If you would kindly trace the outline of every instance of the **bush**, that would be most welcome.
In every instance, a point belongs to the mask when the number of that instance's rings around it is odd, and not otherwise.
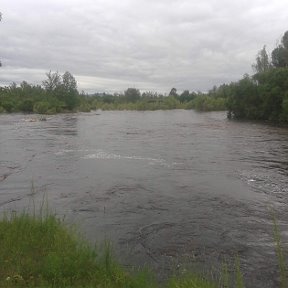
[[[14,101],[8,99],[4,99],[6,100],[2,101],[1,105],[5,110],[6,112],[10,113],[15,112],[16,108],[15,108],[16,106],[14,102]]]
[[[36,102],[33,107],[33,112],[41,114],[47,114],[47,113],[49,110],[51,108],[49,103],[45,101],[41,101],[43,102]]]
[[[20,111],[27,112],[33,112],[33,100],[31,99],[25,99],[24,101],[20,102],[19,106],[18,104],[18,108]]]

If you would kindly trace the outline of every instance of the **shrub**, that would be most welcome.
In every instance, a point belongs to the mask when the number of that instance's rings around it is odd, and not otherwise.
[[[40,101],[42,102],[36,102],[33,107],[33,112],[41,114],[47,114],[47,113],[49,110],[51,108],[49,103],[45,101]]]

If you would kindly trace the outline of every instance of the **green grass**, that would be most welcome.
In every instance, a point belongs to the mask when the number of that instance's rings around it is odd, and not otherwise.
[[[119,288],[124,287],[131,288],[135,287],[140,288],[148,288],[159,287],[152,274],[146,271],[128,272],[123,269],[112,257],[110,244],[106,242],[103,247],[97,249],[90,246],[86,241],[82,239],[74,229],[70,228],[53,215],[37,216],[35,212],[31,214],[27,213],[18,214],[14,213],[4,215],[0,222],[0,287],[76,287]],[[210,282],[202,277],[196,276],[191,276],[180,279],[173,279],[166,285],[170,288],[184,288],[188,287],[207,288],[217,287],[215,283]]]
[[[103,253],[98,253],[96,249],[92,249],[87,243],[78,236],[76,232],[66,226],[54,216],[41,217],[37,217],[26,214],[18,215],[13,214],[5,217],[0,222],[0,287],[132,287],[154,287],[154,280],[148,275],[143,272],[136,275],[131,276],[124,271],[119,265],[114,262],[109,245],[107,245],[102,249]]]
[[[217,282],[213,282],[208,280],[204,277],[202,277],[198,275],[191,274],[186,276],[181,279],[177,279],[177,278],[171,280],[168,285],[168,288],[215,288],[220,287]]]
[[[283,288],[287,288],[288,286],[288,275],[287,264],[286,264],[284,252],[282,243],[281,239],[281,235],[277,221],[274,212],[273,214],[273,230],[275,246],[276,253],[278,261],[279,270],[280,274],[280,287]]]
[[[116,262],[112,255],[109,242],[104,243],[102,247],[91,247],[77,232],[55,216],[48,213],[48,207],[44,207],[45,199],[43,198],[39,211],[36,211],[34,200],[32,213],[25,212],[21,214],[11,213],[4,214],[0,221],[0,287],[48,287],[65,287],[128,288],[151,288],[155,287],[180,288],[225,288],[232,287],[241,288],[245,287],[242,273],[240,269],[240,261],[237,254],[233,265],[224,262],[218,276],[212,273],[210,278],[203,275],[185,273],[174,277],[163,284],[157,283],[153,274],[145,270],[126,271],[123,267]],[[280,228],[273,213],[275,248],[279,266],[280,288],[288,287],[288,277],[286,259],[281,239]]]

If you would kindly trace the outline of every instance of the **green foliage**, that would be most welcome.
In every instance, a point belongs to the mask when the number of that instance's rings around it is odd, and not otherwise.
[[[186,109],[194,109],[198,111],[224,111],[227,109],[226,106],[226,100],[227,99],[218,97],[220,98],[213,97],[206,95],[198,95],[191,101],[187,103]]]
[[[167,96],[169,97],[165,97],[163,101],[163,109],[175,109],[180,108],[180,104],[179,100],[177,100],[175,96]]]
[[[279,231],[279,226],[277,223],[275,215],[273,215],[273,230],[275,246],[276,254],[277,256],[280,273],[280,282],[281,288],[286,288],[288,285],[288,272],[283,249],[282,244],[280,230]]]
[[[236,278],[236,288],[244,288],[244,283],[243,276],[240,269],[240,265],[239,256],[237,256],[235,262]]]
[[[185,90],[179,95],[176,88],[171,89],[167,97],[150,91],[142,93],[136,88],[129,88],[122,94],[97,93],[93,95],[79,94],[76,80],[70,72],[65,72],[62,76],[57,72],[47,72],[47,79],[42,82],[42,86],[33,86],[24,81],[18,86],[14,83],[7,87],[0,88],[0,113],[9,112],[32,112],[49,114],[72,111],[79,111],[88,112],[95,109],[110,110],[138,110],[195,109],[199,111],[219,111],[228,110],[228,118],[265,120],[288,123],[288,31],[286,31],[281,39],[281,43],[272,51],[271,58],[267,53],[265,45],[257,54],[256,62],[253,66],[256,74],[251,77],[247,75],[237,82],[229,84],[223,84],[218,87],[214,86],[208,93],[196,93]]]
[[[79,107],[78,106],[78,111],[83,112],[90,112],[92,108],[91,107],[89,104],[85,103],[81,103]]]
[[[178,279],[176,278],[170,281],[168,288],[211,288],[215,288],[219,287],[216,283],[208,280],[203,277],[196,275],[188,275],[188,276],[181,278],[183,279]]]
[[[33,107],[33,112],[41,114],[47,114],[47,113],[51,107],[50,106],[49,102],[45,101],[40,101],[42,102],[36,102]]]
[[[63,108],[68,110],[72,110],[77,106],[78,102],[78,96],[77,83],[75,79],[71,73],[66,71],[62,76],[57,72],[53,73],[50,70],[50,72],[46,74],[47,78],[47,79],[42,82],[45,89],[45,90],[49,96],[54,98],[63,103]]]
[[[28,112],[33,112],[33,99],[27,99],[23,100],[23,101],[19,103],[17,111],[19,109],[21,111],[26,112],[30,113]]]
[[[3,107],[5,111],[9,113],[17,111],[16,110],[16,102],[12,100],[14,99],[3,99],[1,102],[1,106]]]
[[[266,46],[264,46],[258,53],[257,57],[256,58],[256,63],[252,65],[252,66],[256,73],[260,73],[268,71],[271,67],[270,60],[269,62],[269,57],[266,51]]]
[[[259,99],[257,90],[258,88],[255,82],[249,76],[245,76],[243,79],[233,85],[232,94],[228,96],[227,104],[228,110],[232,113],[234,118],[241,119],[241,118],[254,119],[260,119],[260,113],[257,108],[259,104]]]
[[[134,276],[128,274],[115,262],[111,254],[111,249],[108,244],[102,251],[103,252],[91,248],[88,243],[79,237],[72,228],[68,228],[60,221],[50,215],[37,217],[26,214],[18,215],[13,214],[4,216],[0,223],[0,287],[108,287],[112,288],[125,287],[155,287],[154,279],[147,274],[139,273]]]
[[[222,267],[222,273],[217,276],[211,274],[212,279],[208,279],[204,274],[195,274],[181,271],[180,275],[168,280],[167,285],[158,286],[152,273],[146,270],[128,273],[113,259],[111,243],[107,242],[97,248],[93,248],[77,233],[73,227],[69,227],[48,212],[43,202],[39,210],[38,217],[34,205],[34,210],[32,214],[25,213],[19,214],[14,213],[4,214],[0,222],[0,287],[68,287],[72,287],[147,288],[165,287],[172,288],[213,288],[220,287],[225,288],[232,287],[241,288],[245,287],[242,273],[240,267],[240,261],[238,256],[235,257],[234,265],[228,265],[225,261]],[[279,265],[280,279],[281,288],[287,287],[288,282],[287,267],[279,227],[273,215],[275,247]],[[228,267],[233,270],[228,271]]]
[[[283,122],[288,122],[288,92],[286,92],[283,98],[282,105],[282,111],[280,115],[280,121]]]
[[[176,88],[172,88],[170,92],[169,91],[169,96],[177,98],[178,97],[177,90]]]
[[[18,86],[14,83],[7,87],[0,88],[0,105],[2,108],[0,112],[21,112],[30,113],[32,112],[44,114],[52,114],[67,111],[74,111],[79,104],[79,95],[75,78],[69,72],[65,72],[62,77],[58,72],[52,73],[53,72],[46,73],[47,79],[43,81],[43,87],[38,85],[36,86],[31,85],[24,81]]]
[[[136,288],[147,288],[160,287],[156,283],[154,276],[148,270],[136,271],[128,273],[114,260],[111,251],[111,244],[106,242],[97,249],[93,248],[75,232],[75,229],[66,226],[54,216],[46,212],[44,215],[42,206],[40,212],[40,216],[35,216],[35,210],[32,216],[26,213],[19,215],[14,214],[5,214],[3,218],[0,222],[0,261],[2,261],[0,268],[0,287],[100,287],[119,288],[123,287]],[[218,285],[202,276],[194,275],[189,275],[179,279],[175,278],[169,281],[168,288],[178,287],[182,288],[190,287],[207,288],[218,287]]]
[[[182,103],[186,103],[193,100],[197,95],[195,92],[189,93],[189,91],[188,90],[184,90],[179,97],[179,101]]]
[[[139,100],[141,95],[140,91],[138,89],[134,88],[128,88],[124,93],[125,100],[128,102],[135,102]]]
[[[288,31],[286,31],[283,36],[280,44],[273,50],[271,55],[272,63],[269,62],[269,57],[264,46],[262,50],[260,50],[256,58],[256,64],[253,65],[256,74],[251,77],[247,75],[239,81],[228,85],[229,89],[225,88],[228,93],[227,101],[228,115],[229,118],[259,120],[288,123],[288,38]]]
[[[287,122],[288,118],[288,105],[287,99],[288,91],[288,68],[280,68],[276,69],[271,69],[265,72],[255,74],[252,78],[247,76],[235,83],[230,84],[231,88],[227,103],[228,113],[233,117],[239,119],[246,119],[267,120],[277,122]]]
[[[61,75],[57,72],[52,73],[50,70],[47,74],[46,72],[47,79],[42,82],[42,86],[43,85],[45,90],[52,93],[56,91],[61,85],[62,83],[61,79]]]
[[[218,94],[218,88],[217,91],[217,95],[204,94],[199,92],[197,93],[193,92],[191,93],[187,90],[183,91],[179,97],[174,87],[171,91],[177,96],[169,95],[171,96],[165,96],[149,91],[143,93],[137,101],[127,101],[127,96],[119,94],[121,95],[96,94],[85,99],[85,103],[92,109],[113,110],[159,110],[182,109],[195,109],[203,111],[221,111],[226,110],[226,97],[228,96],[222,94],[223,87],[221,86]]]
[[[61,100],[66,104],[66,108],[68,108],[68,110],[72,110],[77,106],[78,102],[78,96],[77,83],[75,79],[71,73],[66,71],[63,75],[62,78],[61,92],[62,94],[59,100]]]
[[[70,72],[66,72],[62,75],[57,72],[49,72],[45,74],[47,78],[42,83],[42,87],[38,85],[34,86],[24,81],[18,86],[14,83],[7,87],[0,88],[0,113],[23,112],[28,113],[53,114],[62,112],[77,111],[87,112],[98,109],[107,110],[137,110],[141,111],[148,110],[189,109],[197,109],[202,111],[225,110],[226,101],[222,95],[217,95],[224,89],[221,86],[211,94],[191,93],[186,89],[178,96],[176,88],[172,88],[168,96],[164,96],[155,92],[149,91],[141,93],[137,88],[129,88],[122,94],[97,93],[93,95],[87,95],[83,92],[79,94],[76,80]],[[197,97],[204,94],[206,97],[202,99]]]
[[[222,286],[224,288],[228,288],[230,287],[230,283],[231,279],[228,269],[228,266],[226,262],[224,262],[222,266],[221,280]]]
[[[276,47],[272,52],[271,59],[272,57],[272,63],[274,67],[279,68],[288,67],[288,31],[286,31],[283,36],[281,40],[281,44]]]
[[[280,45],[272,51],[272,63],[274,67],[278,68],[282,67],[286,67],[288,66],[287,55],[287,49]]]

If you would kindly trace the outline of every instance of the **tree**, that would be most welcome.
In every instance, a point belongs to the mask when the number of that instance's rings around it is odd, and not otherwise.
[[[190,100],[191,100],[189,96],[189,90],[184,90],[181,94],[179,98],[179,99],[181,103],[188,102]]]
[[[178,97],[177,90],[176,88],[172,88],[170,92],[169,91],[169,96],[171,96]]]
[[[77,83],[74,77],[70,72],[66,71],[62,76],[62,80],[61,91],[62,95],[61,96],[61,100],[62,100],[66,103],[66,107],[70,110],[74,109],[77,106],[78,102],[78,96],[79,94],[77,88]]]
[[[77,88],[77,83],[74,77],[70,72],[66,71],[63,75],[62,78],[64,88],[66,92],[73,93],[78,93]]]
[[[272,52],[272,63],[275,68],[288,67],[288,31],[286,31],[283,36],[281,40],[281,44],[276,47]]]
[[[262,46],[264,47],[258,52],[256,59],[256,63],[252,65],[253,70],[257,73],[260,73],[268,71],[271,67],[271,64],[270,64],[268,55],[266,51],[266,46]]]
[[[158,97],[158,96],[157,92],[151,91],[147,91],[142,93],[142,98],[155,99]]]
[[[128,88],[124,93],[124,95],[126,99],[127,102],[135,102],[139,100],[141,95],[140,91],[138,89],[134,88]]]
[[[287,57],[287,52],[285,48],[280,45],[279,46],[275,48],[272,52],[272,63],[275,68],[279,68],[288,66]]]
[[[230,84],[232,92],[227,99],[228,117],[232,117],[238,119],[261,119],[262,115],[261,104],[261,100],[259,96],[258,90],[258,86],[256,85],[255,81],[245,74],[243,78],[239,81],[235,83]]]
[[[281,42],[284,48],[287,49],[288,49],[288,31],[286,31],[283,36]]]
[[[42,84],[48,94],[57,100],[59,104],[62,103],[61,106],[64,108],[71,110],[77,106],[78,102],[78,96],[79,94],[77,88],[77,83],[73,75],[69,72],[65,72],[62,76],[57,72],[52,73],[50,70],[49,73],[46,73],[47,79],[42,82]]]
[[[44,80],[42,83],[42,84],[47,92],[54,92],[55,90],[61,86],[62,82],[61,75],[57,72],[52,73],[50,70],[46,75],[48,79]]]
[[[2,19],[2,13],[0,11],[0,23]],[[2,66],[2,62],[0,60],[0,68]]]

